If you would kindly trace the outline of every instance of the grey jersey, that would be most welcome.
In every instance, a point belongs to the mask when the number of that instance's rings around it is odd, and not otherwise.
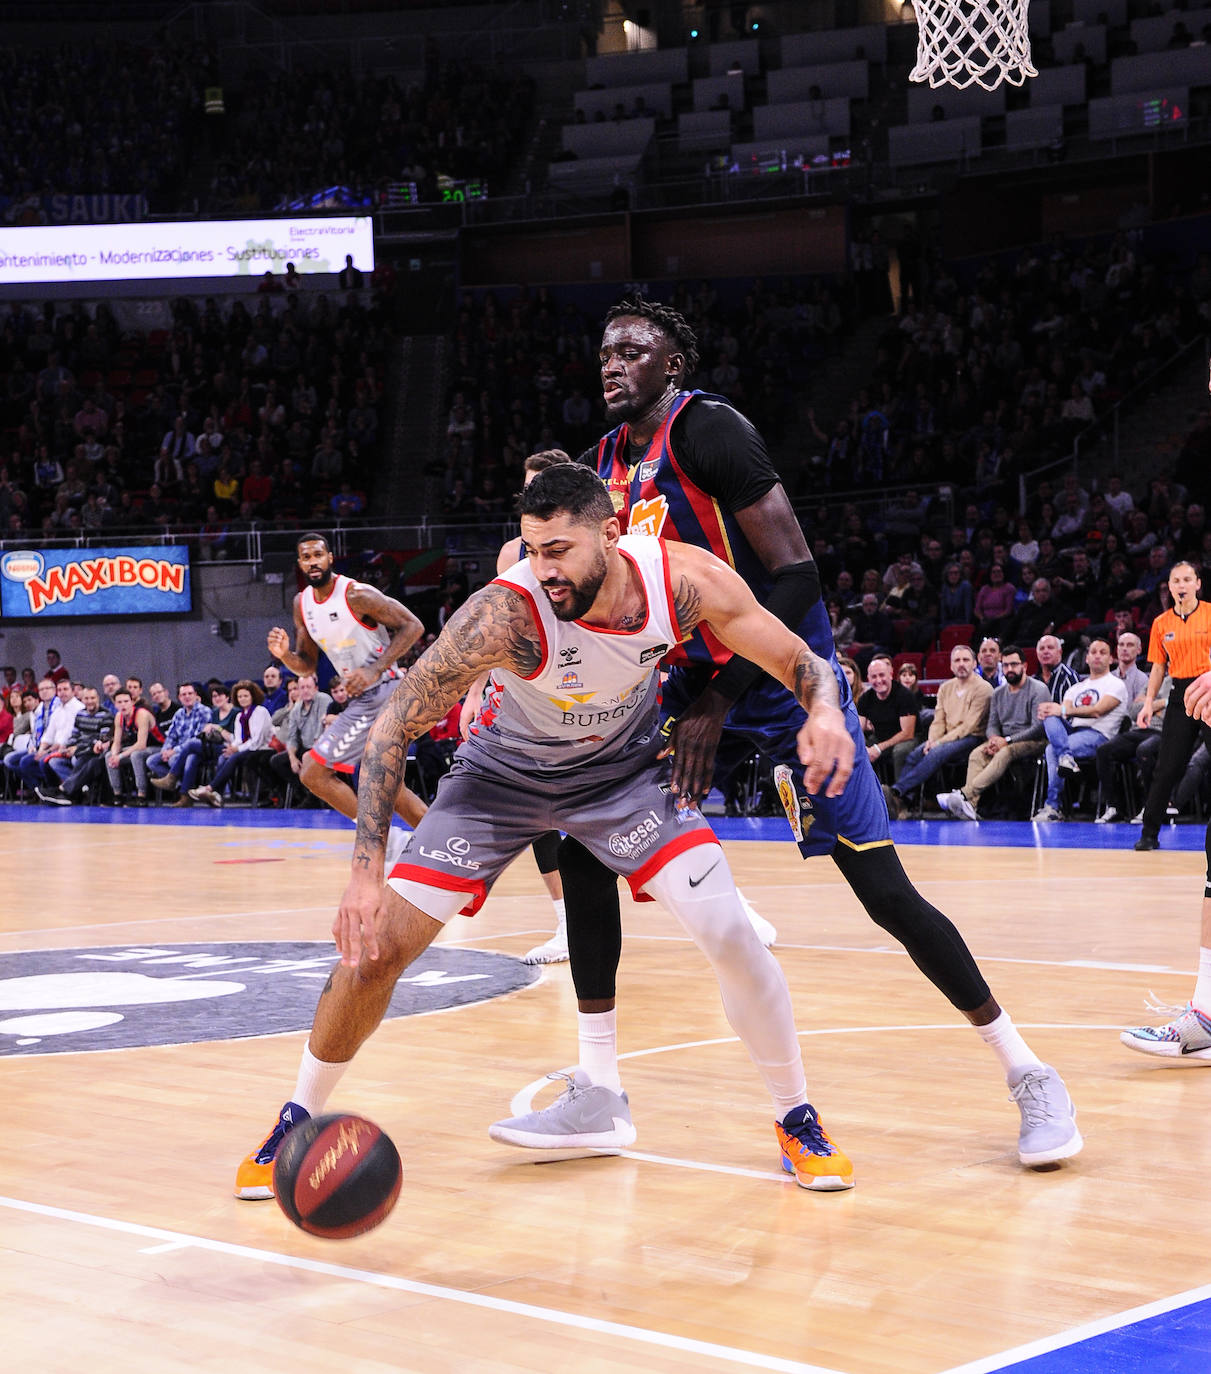
[[[506,671],[494,672],[482,711],[464,748],[520,774],[561,775],[591,762],[595,770],[611,764],[627,764],[648,752],[658,733],[659,662],[680,639],[672,599],[665,544],[656,538],[627,535],[619,540],[619,555],[633,566],[642,580],[646,604],[645,622],[633,629],[615,631],[559,620],[527,562],[519,563],[495,580],[527,597],[542,639],[542,661],[534,673],[524,678]]]

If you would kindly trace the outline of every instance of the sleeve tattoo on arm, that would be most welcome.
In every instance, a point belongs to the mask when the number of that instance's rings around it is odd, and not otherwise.
[[[369,869],[373,854],[383,852],[390,819],[405,773],[409,744],[437,723],[483,672],[502,667],[523,676],[532,674],[543,662],[540,637],[531,612],[522,595],[506,587],[490,584],[461,607],[436,641],[418,661],[394,693],[373,727],[362,762],[358,794],[358,823],[353,866]]]

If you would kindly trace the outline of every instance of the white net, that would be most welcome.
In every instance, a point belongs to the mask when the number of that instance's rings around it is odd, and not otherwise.
[[[1032,63],[1027,17],[1028,0],[913,0],[918,22],[918,57],[909,79],[936,87],[946,84],[960,88],[975,84],[990,91],[1005,81],[1018,86],[1038,73]]]

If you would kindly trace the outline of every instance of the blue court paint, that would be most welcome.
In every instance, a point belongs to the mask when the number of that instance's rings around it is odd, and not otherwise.
[[[110,808],[84,805],[67,807],[5,803],[0,804],[0,821],[118,825],[171,825],[352,831],[353,823],[330,809],[258,809],[239,807],[216,809],[201,805],[185,811],[154,803],[146,808]],[[1041,823],[1002,821],[963,822],[947,820],[893,821],[890,832],[897,846],[1009,847],[1013,848],[1131,850],[1139,834],[1138,827],[1127,824],[1097,826],[1089,822]],[[707,816],[720,840],[790,841],[789,827],[783,817],[739,818]],[[1202,823],[1164,827],[1160,835],[1161,851],[1202,852],[1205,844],[1205,828]]]
[[[896,846],[1009,847],[1013,848],[1131,850],[1139,836],[1139,827],[1128,824],[1098,825],[1088,822],[1035,823],[1024,821],[983,821],[975,823],[948,820],[892,821],[891,834]],[[713,829],[721,840],[790,840],[788,825],[783,818],[733,818],[709,817]],[[1205,844],[1205,826],[1201,823],[1165,827],[1160,834],[1161,851],[1202,852]]]
[[[949,1372],[952,1374],[976,1373],[985,1374],[1197,1374],[1211,1366],[1211,1299],[1204,1298],[1087,1337],[1020,1360],[1011,1353],[1007,1364],[985,1359]]]

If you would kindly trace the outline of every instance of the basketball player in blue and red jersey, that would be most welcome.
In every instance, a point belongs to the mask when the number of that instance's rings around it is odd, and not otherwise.
[[[294,597],[293,607],[296,647],[292,652],[288,632],[279,626],[268,631],[268,651],[295,675],[315,674],[322,649],[344,681],[351,701],[304,756],[299,780],[315,795],[352,821],[357,819],[356,795],[336,774],[352,776],[364,750],[371,727],[397,685],[400,674],[395,664],[423,633],[423,623],[402,604],[373,587],[333,572],[334,557],[324,535],[306,532],[297,541],[297,564],[308,585]],[[408,789],[402,789],[395,810],[413,828],[425,814],[425,803]]]
[[[771,762],[794,837],[804,857],[829,854],[872,919],[903,944],[918,967],[979,1032],[999,1059],[1021,1114],[1018,1154],[1023,1165],[1043,1165],[1075,1155],[1082,1147],[1071,1099],[1058,1073],[1035,1056],[992,994],[956,927],[913,888],[891,842],[886,806],[868,759],[848,683],[838,667],[816,565],[760,435],[725,399],[683,388],[698,365],[697,339],[678,311],[641,299],[629,299],[609,310],[599,357],[605,409],[615,427],[581,461],[594,465],[607,486],[625,530],[705,547],[738,571],[767,610],[799,635],[832,667],[855,750],[855,774],[842,794],[832,797],[804,792],[795,763],[794,741],[805,715],[792,696],[754,664],[729,653],[705,624],[670,652],[663,702],[673,767],[670,784],[686,799],[699,799],[756,749]],[[580,1064],[593,1082],[620,1092],[615,1035],[615,974],[621,946],[616,887],[607,868],[573,840],[563,841],[561,856],[572,972],[579,1000]],[[527,1119],[526,1143],[533,1149],[547,1133],[553,1151],[564,1136],[578,1133],[573,1104],[563,1099]],[[491,1133],[509,1143],[511,1123],[501,1122]]]

